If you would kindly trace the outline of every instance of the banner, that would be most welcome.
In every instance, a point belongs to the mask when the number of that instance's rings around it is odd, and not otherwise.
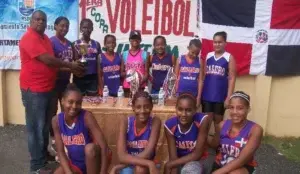
[[[166,37],[168,46],[167,49],[177,57],[182,54],[185,54],[190,40],[193,39],[194,35],[198,35],[197,31],[199,11],[197,11],[198,1],[194,0],[116,0],[81,0],[80,5],[80,19],[85,18],[90,18],[94,24],[94,29],[91,38],[96,40],[103,46],[103,39],[106,34],[114,34],[117,38],[117,46],[115,51],[120,53],[129,49],[129,35],[130,31],[135,30],[141,31],[142,37],[142,41],[141,48],[151,53],[152,49],[153,39],[158,35],[162,35]]]
[[[0,69],[20,69],[19,42],[24,33],[29,25],[30,18],[32,14],[35,10],[40,10],[44,11],[47,15],[47,23],[46,34],[50,37],[55,34],[54,26],[54,22],[57,17],[62,16],[66,16],[70,21],[70,28],[69,32],[66,37],[72,41],[78,39],[78,0],[12,0],[1,0],[0,5]]]

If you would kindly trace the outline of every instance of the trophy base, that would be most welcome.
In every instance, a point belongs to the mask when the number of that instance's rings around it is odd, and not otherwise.
[[[165,101],[165,106],[176,106],[177,98],[176,97],[172,97],[170,98],[166,98]]]

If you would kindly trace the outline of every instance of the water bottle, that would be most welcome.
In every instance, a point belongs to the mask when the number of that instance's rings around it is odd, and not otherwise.
[[[103,103],[106,103],[109,95],[109,90],[107,86],[105,84],[103,91]]]
[[[164,104],[164,91],[162,87],[161,87],[159,91],[158,98],[158,104],[159,106],[163,106]]]
[[[116,102],[118,102],[121,107],[122,105],[122,104],[124,96],[124,91],[122,86],[119,86],[117,97],[118,97],[118,101]]]
[[[149,93],[149,89],[147,85],[144,90],[144,92],[145,92]]]

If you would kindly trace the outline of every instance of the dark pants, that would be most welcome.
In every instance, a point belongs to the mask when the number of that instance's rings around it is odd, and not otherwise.
[[[51,124],[51,119],[53,114],[52,103],[53,97],[53,92],[33,92],[29,89],[21,89],[23,105],[25,107],[26,125],[28,136],[28,147],[31,158],[30,163],[30,167],[31,171],[37,170],[45,166],[47,161],[47,148],[49,141],[49,128]]]

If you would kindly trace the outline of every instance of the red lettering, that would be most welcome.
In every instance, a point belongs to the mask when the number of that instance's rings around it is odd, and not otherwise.
[[[123,0],[121,5],[120,22],[120,31],[123,33],[127,33],[129,31],[130,27],[130,0]]]
[[[153,0],[144,0],[143,3],[143,11],[142,26],[142,33],[145,34],[152,34],[152,31],[151,30],[147,30],[147,21],[151,20],[152,18],[151,16],[147,16],[147,13],[148,9],[147,11],[148,4],[153,4]]]
[[[194,32],[190,32],[189,29],[190,13],[191,1],[186,1],[185,15],[184,20],[185,21],[184,24],[184,30],[183,35],[186,36],[194,36]]]
[[[160,10],[159,12],[160,7],[159,9],[160,5],[160,0],[156,0],[155,6],[155,10],[154,14],[155,12],[154,17],[154,34],[158,35],[156,34],[158,34],[159,24],[159,14]]]
[[[136,30],[135,26],[136,24],[136,12],[137,8],[136,7],[136,0],[133,0],[131,6],[132,4],[132,8],[131,21],[131,30]]]
[[[162,19],[161,34],[163,35],[167,35],[171,34],[172,26],[172,2],[169,0],[163,0],[162,11]],[[168,23],[167,27],[166,24],[166,23]]]
[[[174,35],[181,35],[183,31],[184,19],[184,12],[185,4],[183,0],[177,0],[174,6],[175,7],[173,8],[177,10],[174,10],[173,23],[173,31]],[[179,12],[179,17],[178,15]]]
[[[106,0],[108,16],[110,24],[111,32],[114,33],[116,32],[116,28],[118,16],[120,5],[121,0],[116,0],[115,10],[114,11],[114,15],[112,15],[112,9],[111,5],[110,0]],[[85,0],[81,0],[83,1]]]
[[[82,19],[86,18],[86,0],[81,0],[79,4],[79,5],[81,8],[81,13]]]

